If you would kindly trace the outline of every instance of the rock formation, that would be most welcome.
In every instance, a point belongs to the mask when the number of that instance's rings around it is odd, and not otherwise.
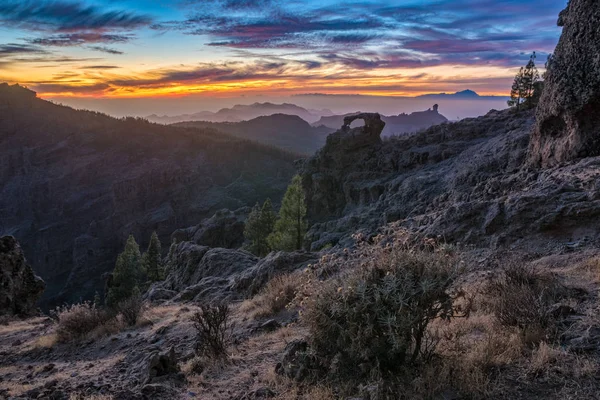
[[[337,131],[328,136],[325,146],[312,158],[304,162],[301,168],[306,196],[308,214],[314,219],[319,219],[334,215],[340,215],[346,205],[356,196],[359,189],[350,184],[350,177],[360,173],[364,179],[376,177],[377,172],[368,167],[377,159],[377,152],[381,144],[380,135],[385,125],[379,114],[362,113],[344,118],[344,125]],[[357,119],[362,119],[366,122],[364,126],[351,129],[350,124]]]
[[[533,165],[546,167],[579,158],[600,155],[600,28],[600,7],[596,0],[571,0],[566,9],[560,14],[558,25],[563,27],[563,32],[554,54],[550,60],[544,88],[537,110],[537,121],[531,142],[529,162]]]
[[[27,263],[22,250],[15,238],[11,236],[5,236],[0,238],[0,315],[22,315],[26,316],[34,313],[36,309],[35,305],[44,291],[45,285],[42,279],[34,274],[32,269]]]
[[[440,124],[448,121],[447,118],[438,112],[438,104],[427,110],[415,112],[408,114],[402,113],[398,115],[381,116],[381,120],[386,123],[381,134],[383,136],[400,135],[412,133],[428,128],[434,125]],[[316,127],[321,126],[333,129],[338,129],[344,122],[344,118],[353,116],[360,113],[349,113],[351,114],[327,116],[323,117],[312,125]]]

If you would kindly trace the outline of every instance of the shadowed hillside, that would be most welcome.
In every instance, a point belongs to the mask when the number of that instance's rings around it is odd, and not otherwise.
[[[130,118],[119,120],[98,113],[76,110],[37,99],[35,93],[21,87],[0,85],[0,234],[14,235],[21,243],[34,269],[47,283],[44,299],[46,304],[92,296],[95,290],[103,288],[102,274],[113,269],[116,256],[128,234],[132,232],[144,247],[155,229],[165,244],[169,243],[169,236],[175,229],[192,225],[216,210],[226,207],[233,209],[252,204],[267,197],[278,200],[294,171],[293,162],[297,155],[236,138],[208,129],[182,129],[153,124],[143,120]]]
[[[295,115],[276,114],[268,116],[263,116],[247,121],[232,123],[216,123],[201,121],[192,121],[175,124],[175,126],[201,128],[201,129],[212,128],[238,137],[255,141],[271,145],[288,150],[305,154],[311,154],[323,146],[327,135],[335,130],[322,126],[311,127],[305,120]]]

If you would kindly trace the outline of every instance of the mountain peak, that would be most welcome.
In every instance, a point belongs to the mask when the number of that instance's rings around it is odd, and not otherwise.
[[[454,94],[455,96],[466,97],[480,97],[476,92],[469,89],[468,89],[461,91],[457,92]]]

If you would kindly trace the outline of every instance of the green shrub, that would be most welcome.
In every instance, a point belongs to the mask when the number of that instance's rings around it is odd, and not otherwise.
[[[455,315],[455,310],[449,290],[458,274],[456,259],[438,252],[414,251],[401,247],[396,248],[372,246],[362,253],[368,255],[367,259],[353,258],[361,263],[346,275],[328,282],[305,301],[307,307],[302,317],[309,329],[309,342],[312,349],[333,377],[343,379],[362,378],[375,379],[397,373],[408,367],[429,360],[435,347],[428,339],[427,326],[435,319],[449,319]]]

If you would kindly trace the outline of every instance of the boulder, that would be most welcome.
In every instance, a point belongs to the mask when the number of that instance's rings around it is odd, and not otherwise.
[[[133,362],[131,369],[130,374],[135,382],[140,385],[144,385],[163,381],[168,378],[172,378],[181,379],[179,375],[180,369],[177,360],[174,348],[171,348],[168,352],[161,352],[156,349],[152,350],[149,354],[139,357],[137,361]]]
[[[221,248],[211,248],[190,242],[182,242],[177,244],[167,260],[167,264],[172,266],[164,282],[156,283],[146,295],[148,298],[157,296],[166,298],[175,292],[175,295],[170,298],[175,302],[224,300],[239,297],[232,289],[237,276],[256,265],[259,259],[247,251]]]
[[[252,208],[248,207],[244,207],[233,211],[226,209],[218,210],[212,217],[203,220],[197,226],[176,230],[172,235],[172,240],[177,242],[186,241],[191,241],[199,245],[212,247],[237,248],[243,244],[244,240],[244,234],[245,221]]]
[[[22,250],[19,244],[15,238],[11,236],[0,237],[0,315],[32,315],[36,309],[35,305],[43,293],[45,286],[44,281],[39,277],[35,275],[31,267],[28,265]]]
[[[600,7],[596,0],[571,0],[566,8],[559,16],[558,25],[563,27],[563,32],[553,55],[550,60],[543,92],[540,99],[536,115],[537,122],[532,135],[529,158],[529,163],[535,166],[547,167],[579,158],[600,155],[600,28]]]

